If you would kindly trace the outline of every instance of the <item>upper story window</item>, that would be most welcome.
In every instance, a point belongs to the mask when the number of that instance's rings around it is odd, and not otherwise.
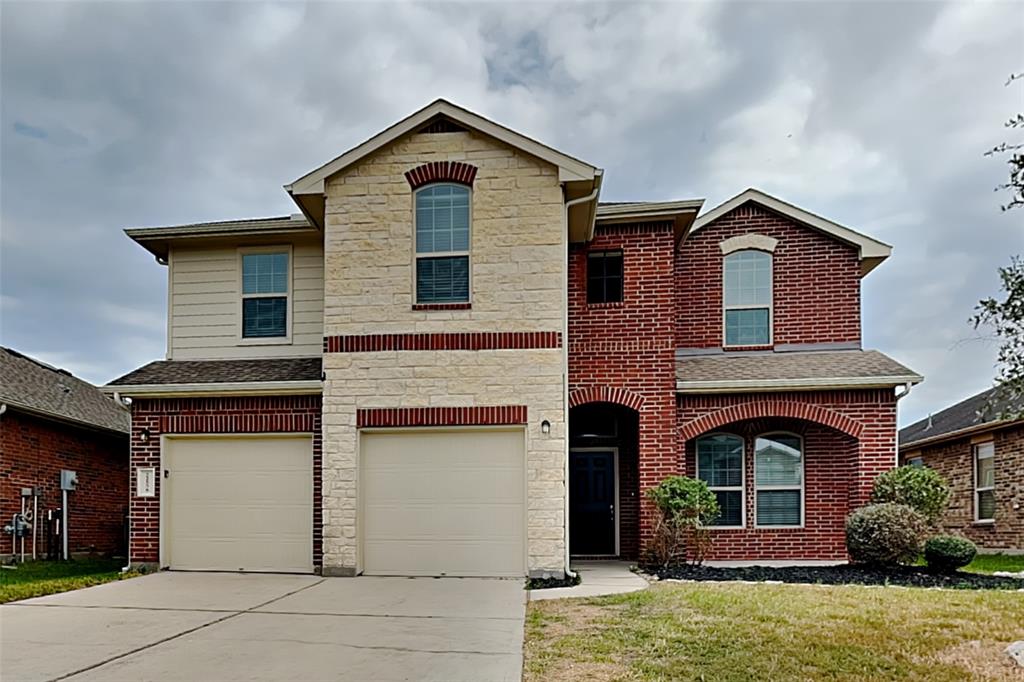
[[[697,477],[705,482],[716,497],[720,511],[719,516],[712,525],[723,527],[744,527],[744,440],[736,436],[719,434],[701,437],[697,442]]]
[[[975,521],[982,522],[991,522],[995,520],[995,481],[994,442],[977,443],[973,448],[975,477]]]
[[[724,257],[723,274],[724,332],[725,346],[753,346],[768,345],[772,343],[772,255],[764,251],[749,249],[732,253]]]
[[[754,465],[756,526],[797,527],[803,525],[804,468],[802,439],[797,435],[781,433],[760,435],[755,442],[755,456]]]
[[[280,339],[289,337],[290,277],[290,250],[286,248],[243,249],[240,254],[241,264],[241,338],[246,339]]]
[[[587,303],[600,303],[621,302],[623,298],[623,251],[599,251],[589,252],[587,256]]]
[[[419,304],[442,303],[468,303],[470,299],[470,188],[455,184],[431,184],[415,192],[415,301]]]

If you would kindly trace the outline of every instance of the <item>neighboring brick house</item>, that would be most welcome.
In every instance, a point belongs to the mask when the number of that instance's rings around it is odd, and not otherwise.
[[[71,553],[93,552],[124,556],[127,550],[125,521],[128,503],[130,412],[95,387],[63,370],[57,369],[10,349],[0,347],[0,517],[5,525],[11,524],[12,516],[22,510],[22,489],[38,488],[36,531],[37,555],[42,556],[47,550],[46,513],[61,509],[62,502],[60,479],[62,469],[77,472],[77,489],[69,493],[68,548]],[[12,536],[0,536],[0,555],[12,554]],[[25,542],[26,553],[32,553],[30,535]],[[32,497],[27,497],[27,508],[32,509]]]
[[[558,575],[573,556],[638,558],[655,520],[643,492],[669,475],[684,473],[710,481],[725,510],[712,552],[719,558],[843,558],[842,521],[850,508],[866,500],[872,477],[896,464],[896,391],[922,378],[860,342],[860,278],[889,256],[889,246],[752,189],[701,215],[702,201],[599,203],[603,171],[440,99],[286,187],[302,214],[286,217],[127,230],[129,235],[169,268],[168,356],[116,380],[106,388],[133,398],[132,468],[157,472],[153,496],[132,498],[131,561],[177,568],[318,571],[328,575]]]
[[[951,501],[942,524],[947,530],[970,539],[986,552],[1024,553],[1024,418],[1011,417],[1024,411],[1024,407],[1001,395],[997,387],[971,397],[900,430],[899,441],[901,463],[927,466],[941,474],[951,486]]]

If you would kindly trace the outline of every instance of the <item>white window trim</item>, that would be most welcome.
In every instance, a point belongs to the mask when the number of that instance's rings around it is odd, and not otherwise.
[[[801,529],[805,527],[806,523],[806,458],[805,439],[801,435],[786,431],[772,431],[759,434],[753,439],[752,451],[754,471],[753,489],[754,493],[754,528],[770,530],[775,529]],[[757,495],[759,490],[772,491],[790,491],[795,490],[797,486],[787,485],[773,485],[757,486],[757,439],[780,435],[793,437],[799,439],[801,456],[800,463],[800,523],[793,525],[764,525],[758,523],[757,508]]]
[[[747,527],[746,520],[746,440],[742,437],[735,434],[723,432],[713,432],[700,435],[695,444],[695,477],[700,480],[700,468],[699,443],[702,439],[715,436],[724,436],[739,440],[741,444],[741,484],[737,486],[712,486],[708,483],[708,488],[713,492],[719,491],[724,492],[741,492],[741,520],[739,525],[708,525],[707,528],[711,530],[728,530],[743,529]]]
[[[722,257],[722,313],[721,317],[722,331],[722,342],[723,348],[734,348],[770,346],[774,345],[774,253],[756,248],[748,248],[728,253]],[[769,255],[769,301],[767,305],[762,304],[750,305],[725,305],[726,283],[726,261],[729,257],[745,251],[760,251]],[[726,326],[727,312],[733,310],[756,310],[766,308],[768,311],[768,339],[766,344],[729,344],[727,340],[727,330]]]
[[[473,188],[459,183],[444,181],[440,181],[427,184],[417,188],[412,195],[412,276],[413,305],[427,306],[436,305],[441,306],[453,304],[458,305],[467,304],[471,305],[473,297],[473,264],[471,255],[473,235]],[[420,254],[417,249],[417,225],[416,206],[418,193],[426,189],[442,185],[450,185],[466,189],[469,193],[468,206],[468,243],[469,249],[465,251],[431,252]],[[426,258],[457,257],[464,256],[468,258],[468,295],[466,301],[428,302],[422,302],[418,300],[417,281],[418,259]]]
[[[237,345],[243,346],[258,345],[292,345],[292,324],[294,312],[293,303],[294,277],[295,268],[293,254],[293,249],[291,244],[283,245],[243,247],[237,248],[237,287],[238,295],[237,318]],[[286,302],[286,334],[282,337],[269,337],[247,338],[243,336],[244,320],[244,300],[251,298],[279,298],[282,294],[245,294],[243,284],[243,256],[253,254],[278,253],[287,253],[288,261],[288,268]]]
[[[995,498],[994,471],[995,462],[994,459],[995,452],[994,441],[986,441],[972,444],[972,460],[974,491],[973,494],[974,522],[978,524],[995,524],[995,516],[988,518],[983,518],[979,516],[980,508],[980,493],[991,491]],[[978,475],[978,463],[980,459],[993,459],[993,486],[980,486]],[[987,446],[988,454],[984,456],[979,456],[980,450]]]

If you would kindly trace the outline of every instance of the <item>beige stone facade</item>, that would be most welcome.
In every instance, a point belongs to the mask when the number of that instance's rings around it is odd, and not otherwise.
[[[410,135],[382,149],[327,181],[326,194],[324,335],[331,337],[376,334],[490,332],[558,332],[565,335],[566,236],[563,199],[556,168],[479,134],[456,132]],[[532,574],[564,570],[565,546],[566,366],[564,348],[522,350],[410,351],[327,353],[324,358],[323,429],[324,573],[348,573],[361,571],[359,532],[359,455],[356,411],[362,408],[527,405],[527,565]],[[467,310],[414,311],[413,193],[403,173],[426,162],[447,160],[469,163],[479,168],[471,194],[471,308]],[[540,433],[543,420],[551,422],[550,434]]]

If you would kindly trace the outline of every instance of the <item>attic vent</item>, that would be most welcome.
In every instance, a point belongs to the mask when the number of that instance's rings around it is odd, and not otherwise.
[[[465,128],[445,118],[438,118],[428,123],[417,132],[426,134],[439,133],[467,132]]]

